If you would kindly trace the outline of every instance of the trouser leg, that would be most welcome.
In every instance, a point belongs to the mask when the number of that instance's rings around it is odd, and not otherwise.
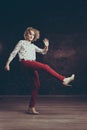
[[[64,80],[65,76],[62,75],[58,73],[48,65],[46,64],[41,63],[36,61],[28,61],[30,60],[24,61],[23,59],[22,64],[28,68],[30,68],[34,70],[39,70],[40,69],[44,70],[56,78],[62,81]]]
[[[30,100],[29,107],[31,107],[31,108],[35,106],[38,94],[38,90],[40,86],[40,82],[39,78],[38,71],[35,70],[33,74],[33,76],[34,88],[32,92],[32,94]]]

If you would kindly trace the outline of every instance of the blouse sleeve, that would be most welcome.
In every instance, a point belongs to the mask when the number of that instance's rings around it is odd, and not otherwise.
[[[9,62],[11,62],[17,54],[19,51],[21,47],[22,41],[19,41],[13,50],[10,54],[9,58],[8,59]]]
[[[47,50],[43,49],[40,48],[35,45],[35,48],[36,52],[43,54],[43,55],[47,53]]]

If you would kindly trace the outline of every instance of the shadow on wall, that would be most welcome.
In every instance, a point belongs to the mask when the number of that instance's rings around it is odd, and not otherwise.
[[[73,73],[75,73],[76,77],[75,76],[75,80],[73,84],[74,86],[74,90],[76,87],[76,92],[79,93],[87,93],[87,87],[86,89],[87,84],[86,79],[87,81],[86,77],[87,71],[87,57],[86,59],[87,55],[87,34],[83,34],[82,33],[78,34],[54,34],[48,35],[48,37],[50,40],[50,49],[47,55],[43,57],[44,61],[45,62],[55,69],[58,72],[66,76],[70,76]]]

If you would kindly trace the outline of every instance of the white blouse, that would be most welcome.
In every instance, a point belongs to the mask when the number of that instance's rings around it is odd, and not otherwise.
[[[19,59],[21,62],[22,59],[27,60],[36,60],[36,52],[38,52],[42,54],[46,54],[47,50],[42,49],[38,47],[32,43],[31,43],[28,41],[24,40],[20,40],[17,45],[16,45],[14,49],[10,54],[10,57],[9,55],[8,61],[11,62],[18,52]]]

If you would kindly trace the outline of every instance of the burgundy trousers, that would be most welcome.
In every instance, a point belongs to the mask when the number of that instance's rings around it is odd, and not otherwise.
[[[24,68],[29,69],[33,71],[33,76],[34,88],[32,92],[31,99],[30,100],[29,107],[34,107],[35,106],[38,93],[38,90],[40,86],[40,82],[38,72],[38,70],[42,70],[41,69],[46,71],[46,72],[50,74],[56,78],[62,81],[64,81],[62,80],[66,77],[62,75],[61,75],[51,68],[49,65],[45,64],[35,61],[25,60],[21,60],[21,64]]]

